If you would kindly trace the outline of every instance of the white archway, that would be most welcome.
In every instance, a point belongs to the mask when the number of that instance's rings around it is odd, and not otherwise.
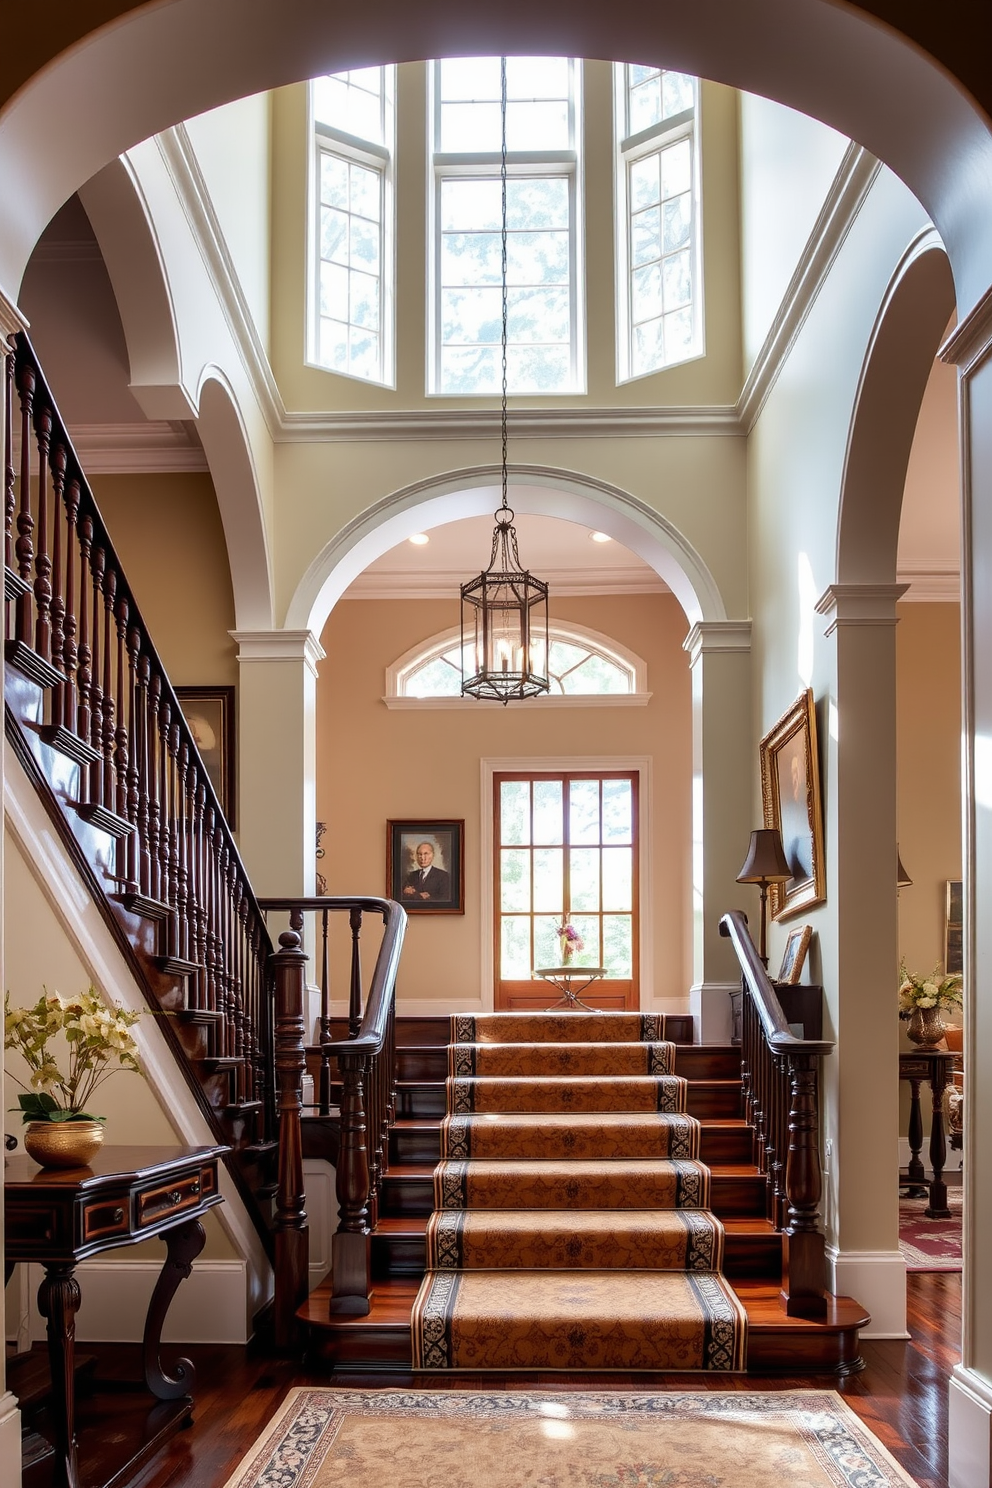
[[[602,530],[645,560],[675,593],[690,624],[726,620],[726,608],[715,579],[699,554],[666,517],[622,489],[574,472],[535,466],[509,466],[509,499],[516,512],[556,517]],[[296,589],[287,611],[286,627],[293,630],[308,629],[318,636],[333,607],[350,583],[374,560],[411,535],[464,517],[490,514],[499,503],[499,467],[481,465],[412,484],[385,497],[342,528],[313,560]]]

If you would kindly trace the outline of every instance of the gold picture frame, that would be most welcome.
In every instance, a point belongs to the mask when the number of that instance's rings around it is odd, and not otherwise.
[[[778,829],[794,877],[783,884],[773,883],[769,885],[769,901],[773,919],[783,919],[826,900],[823,834],[815,711],[812,691],[808,688],[760,741],[760,759],[764,826]]]
[[[808,924],[792,929],[787,937],[777,981],[789,985],[798,985],[801,977],[812,935],[812,926]]]

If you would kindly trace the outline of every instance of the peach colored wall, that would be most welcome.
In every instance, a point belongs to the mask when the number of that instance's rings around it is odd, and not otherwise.
[[[551,603],[552,618],[570,619],[617,639],[646,659],[651,700],[647,707],[529,710],[526,703],[502,707],[476,704],[463,711],[389,711],[382,702],[385,668],[417,642],[459,622],[457,601],[342,601],[330,616],[321,640],[328,656],[320,665],[317,708],[317,816],[328,824],[322,868],[329,892],[385,892],[386,820],[417,816],[465,819],[466,915],[411,918],[399,981],[399,1001],[477,1003],[481,986],[480,841],[480,762],[483,758],[651,756],[651,900],[642,899],[642,914],[652,916],[655,967],[642,966],[642,1005],[671,1000],[686,1006],[690,981],[691,703],[688,659],[681,646],[688,628],[682,610],[670,594],[562,599]]]

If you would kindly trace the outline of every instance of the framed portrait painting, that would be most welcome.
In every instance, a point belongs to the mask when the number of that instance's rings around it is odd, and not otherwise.
[[[229,825],[235,827],[235,781],[234,686],[185,686],[175,688],[175,693],[207,773]]]
[[[785,884],[769,884],[769,899],[773,918],[781,919],[826,900],[822,817],[815,713],[812,692],[808,689],[761,740],[760,757],[764,825],[778,829],[792,876]]]
[[[812,934],[812,928],[809,924],[794,929],[788,934],[777,981],[791,985],[797,985],[800,981]]]
[[[464,820],[397,819],[387,821],[387,894],[412,914],[464,914],[464,873],[463,866]]]

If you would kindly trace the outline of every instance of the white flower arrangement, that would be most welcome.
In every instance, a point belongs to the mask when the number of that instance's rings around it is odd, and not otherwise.
[[[903,961],[900,968],[899,1005],[899,1017],[908,1021],[915,1009],[936,1009],[943,1011],[962,1006],[962,976],[958,973],[942,975],[939,963],[926,978],[909,973]]]
[[[142,1013],[108,1005],[93,986],[73,999],[45,991],[33,1008],[11,1007],[9,991],[5,997],[5,1048],[19,1051],[31,1071],[28,1084],[12,1076],[26,1093],[17,1097],[23,1122],[105,1120],[89,1114],[85,1109],[97,1087],[117,1068],[140,1073],[137,1046],[130,1031]],[[67,1071],[63,1073],[58,1055],[49,1048],[49,1041],[61,1033],[68,1050]]]

